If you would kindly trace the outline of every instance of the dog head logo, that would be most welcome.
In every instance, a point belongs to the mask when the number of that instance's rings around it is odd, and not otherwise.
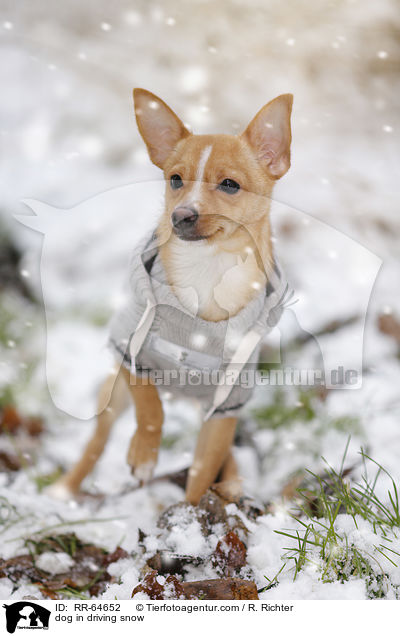
[[[7,605],[3,605],[6,612],[6,623],[7,633],[14,634],[16,629],[48,629],[50,616],[51,612],[45,608],[35,603],[28,601],[22,601]]]
[[[103,193],[68,210],[61,210],[37,201],[26,201],[36,216],[20,215],[16,218],[25,225],[44,234],[39,280],[35,281],[38,291],[43,293],[47,330],[46,374],[49,391],[56,407],[74,417],[87,419],[97,415],[93,387],[105,377],[115,361],[106,346],[108,335],[107,319],[100,328],[91,328],[87,319],[100,309],[109,317],[125,300],[120,290],[128,271],[130,255],[135,244],[157,224],[161,210],[163,181],[147,181]],[[306,258],[300,275],[288,284],[295,289],[296,304],[285,312],[285,320],[272,330],[266,341],[272,346],[263,348],[261,362],[281,363],[280,347],[286,344],[286,333],[297,331],[300,342],[314,340],[326,387],[357,388],[361,387],[364,332],[364,324],[371,293],[382,261],[367,249],[341,232],[307,214],[274,201],[273,214],[277,220],[282,213],[286,222],[296,226],[297,233],[293,248],[301,251],[303,240],[314,259]],[[327,325],[336,316],[358,315],[358,319],[352,326],[352,346],[341,345],[340,333],[334,343],[321,332],[321,312]],[[62,391],[64,377],[77,378],[73,391]],[[338,276],[342,281],[343,294],[333,299],[331,289],[337,289]],[[342,381],[347,369],[352,370],[352,382]],[[275,247],[279,258],[280,246],[278,237]],[[70,322],[65,316],[76,316]],[[298,266],[292,268],[297,277]]]

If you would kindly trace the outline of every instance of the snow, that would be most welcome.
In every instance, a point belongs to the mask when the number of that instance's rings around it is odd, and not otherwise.
[[[283,582],[280,586],[260,595],[261,600],[264,598],[269,600],[293,598],[299,600],[365,600],[365,586],[363,580],[354,580],[343,584],[339,582],[325,583],[322,585],[316,582],[315,572],[306,572],[300,574],[296,581]]]
[[[40,569],[51,574],[58,574],[66,572],[74,565],[74,561],[70,555],[64,552],[44,552],[35,559],[36,566]]]
[[[138,490],[124,458],[135,426],[132,408],[115,423],[107,449],[84,487],[97,497],[80,502],[56,500],[38,489],[34,478],[73,464],[93,430],[97,387],[112,363],[106,348],[108,317],[121,298],[130,248],[155,222],[162,208],[163,183],[159,171],[151,166],[134,124],[131,88],[142,85],[164,98],[196,132],[239,132],[266,101],[285,91],[294,93],[292,169],[276,188],[272,205],[274,245],[299,302],[288,310],[270,341],[288,343],[308,332],[313,334],[333,320],[361,316],[354,323],[332,333],[285,352],[285,364],[300,368],[319,368],[321,348],[325,358],[355,370],[363,367],[362,387],[331,390],[312,421],[297,420],[276,430],[257,428],[250,409],[273,402],[272,387],[258,387],[241,429],[243,440],[235,452],[247,493],[262,501],[274,501],[274,511],[249,524],[248,556],[257,585],[262,587],[280,571],[287,540],[274,531],[294,526],[280,492],[297,470],[323,471],[323,455],[332,466],[339,467],[349,432],[331,424],[338,416],[357,417],[348,452],[347,464],[358,462],[361,445],[400,482],[400,437],[398,433],[400,368],[395,342],[377,330],[377,316],[385,311],[400,316],[398,245],[398,76],[394,70],[400,53],[394,30],[399,21],[395,0],[386,0],[360,8],[358,1],[327,5],[312,1],[266,4],[257,0],[231,3],[228,20],[226,2],[211,3],[198,0],[186,8],[168,0],[160,7],[142,0],[116,2],[109,22],[106,0],[87,7],[80,3],[52,7],[44,0],[19,6],[5,0],[0,38],[3,94],[0,107],[2,149],[0,220],[22,251],[21,275],[43,307],[35,308],[15,294],[2,294],[2,312],[10,316],[6,341],[1,343],[0,386],[14,385],[19,410],[45,417],[47,429],[33,465],[10,477],[0,474],[0,496],[9,503],[7,524],[1,528],[0,558],[26,553],[25,538],[49,531],[68,532],[111,551],[119,545],[133,555],[108,567],[118,581],[109,585],[103,598],[128,598],[141,577],[139,529],[146,533],[145,546],[149,555],[161,547],[194,557],[210,554],[219,539],[218,532],[204,538],[196,519],[177,518],[174,530],[159,532],[155,525],[163,509],[182,500],[181,488],[161,481]],[[164,439],[155,475],[182,469],[191,462],[199,421],[195,405],[166,400]],[[293,582],[293,573],[283,570],[278,585],[260,595],[267,599],[365,599],[364,580],[322,582],[319,567],[305,567]],[[372,554],[377,539],[369,525],[340,515],[336,525],[361,549]],[[0,598],[19,599],[26,595],[40,597],[37,586],[0,580]],[[25,223],[38,226],[39,232],[14,220],[14,214],[29,215],[26,198],[40,212],[40,223],[31,215]],[[400,583],[399,569],[382,559],[391,583],[386,598],[393,598],[393,586]],[[67,555],[45,553],[39,557],[53,572]],[[190,567],[191,579],[215,576],[213,569]],[[386,501],[388,484],[384,474],[377,484],[377,494]],[[283,387],[292,404],[299,398],[295,387]],[[10,452],[10,441],[1,441],[1,448]]]

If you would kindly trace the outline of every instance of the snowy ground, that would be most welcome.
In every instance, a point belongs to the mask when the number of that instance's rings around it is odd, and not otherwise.
[[[276,188],[273,212],[276,249],[300,303],[287,312],[280,329],[286,363],[305,368],[316,366],[319,354],[312,339],[295,350],[288,345],[305,331],[317,334],[331,322],[356,317],[354,322],[321,336],[318,343],[325,353],[331,351],[348,368],[357,368],[363,334],[363,387],[356,390],[330,390],[324,402],[314,398],[312,418],[292,417],[275,427],[255,421],[253,408],[278,403],[278,389],[259,388],[243,419],[236,455],[244,478],[245,491],[263,503],[274,502],[273,513],[248,522],[248,563],[258,588],[279,572],[288,539],[276,533],[297,527],[280,493],[297,471],[308,469],[319,473],[325,468],[321,456],[338,469],[350,432],[352,436],[345,465],[358,462],[360,446],[400,482],[399,390],[400,378],[398,343],[377,328],[380,314],[399,316],[398,134],[400,129],[395,98],[399,79],[399,18],[394,2],[261,2],[219,2],[127,2],[86,4],[74,2],[56,8],[43,1],[16,4],[4,0],[0,15],[1,83],[5,88],[1,102],[1,224],[24,255],[19,270],[38,301],[35,305],[9,290],[1,292],[1,387],[12,392],[20,412],[44,416],[47,429],[38,447],[23,450],[34,457],[34,465],[18,472],[0,474],[0,494],[11,507],[0,534],[0,556],[5,559],[26,552],[23,539],[39,531],[68,531],[111,552],[119,545],[133,555],[109,566],[116,580],[104,593],[105,598],[129,598],[145,560],[138,547],[138,528],[147,534],[146,557],[159,547],[203,557],[212,552],[219,538],[217,530],[204,538],[194,520],[156,538],[155,522],[164,507],[182,500],[183,491],[163,481],[142,490],[123,492],[132,482],[125,461],[126,446],[135,426],[132,411],[119,419],[103,458],[86,484],[87,491],[106,494],[105,500],[59,503],[38,492],[37,478],[72,464],[92,429],[92,416],[97,384],[110,361],[104,349],[107,321],[116,303],[130,245],[155,221],[163,203],[158,171],[150,166],[132,119],[131,88],[141,85],[159,94],[198,132],[237,132],[266,101],[283,92],[294,92],[292,170]],[[279,585],[261,594],[262,598],[363,599],[369,595],[363,577],[326,581],[317,557],[295,577],[289,564],[279,576]],[[165,441],[156,474],[177,470],[189,465],[199,424],[195,408],[183,403],[166,403]],[[377,572],[387,576],[386,598],[395,598],[400,584],[400,557],[393,555],[394,565],[373,550],[377,541],[369,525],[359,520],[357,531],[349,515],[339,515],[336,527],[370,557]],[[13,214],[28,214],[21,198],[38,199],[51,205],[45,237],[13,220]],[[17,599],[29,594],[41,597],[36,586],[0,579],[0,597]],[[215,573],[209,564],[189,570],[188,579],[211,578]],[[297,388],[283,387],[288,405],[303,399]],[[375,490],[385,502],[389,483],[382,475]],[[1,448],[9,451],[15,441],[2,437]],[[392,550],[400,551],[400,541],[393,535]],[[358,463],[351,479],[359,479],[362,470]],[[371,296],[363,330],[365,300]],[[70,213],[54,212],[53,206],[71,209]],[[381,267],[373,289],[375,267],[382,261]]]

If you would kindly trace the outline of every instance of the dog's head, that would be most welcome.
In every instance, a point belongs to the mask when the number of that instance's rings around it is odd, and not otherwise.
[[[210,242],[230,237],[239,226],[246,226],[261,219],[269,210],[265,197],[270,197],[274,182],[286,173],[290,165],[290,149],[291,137],[290,118],[292,103],[292,94],[281,95],[267,104],[259,111],[243,133],[238,136],[221,134],[211,135],[192,135],[174,112],[158,97],[143,89],[134,89],[135,112],[139,130],[145,142],[152,162],[163,170],[166,182],[165,210],[159,227],[166,241],[172,230],[180,239],[187,241],[206,240]]]

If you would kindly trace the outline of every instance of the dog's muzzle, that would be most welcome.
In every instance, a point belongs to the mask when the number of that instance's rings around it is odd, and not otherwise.
[[[197,234],[196,226],[199,216],[198,212],[194,207],[177,207],[172,214],[171,218],[174,232],[178,237],[184,240],[199,240],[205,238]]]

